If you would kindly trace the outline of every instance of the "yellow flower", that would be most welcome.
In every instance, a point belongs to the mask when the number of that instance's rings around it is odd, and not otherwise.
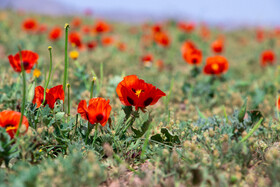
[[[40,70],[36,68],[33,73],[33,77],[34,77],[38,78],[41,74]]]
[[[79,56],[79,52],[75,50],[76,51],[71,51],[70,54],[70,58],[74,59],[75,61]]]

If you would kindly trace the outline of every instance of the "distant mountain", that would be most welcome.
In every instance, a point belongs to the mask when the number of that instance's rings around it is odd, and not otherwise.
[[[74,7],[70,7],[72,6],[53,0],[0,0],[0,8],[5,9],[7,8],[15,10],[22,10],[35,13],[45,14],[54,15],[75,14],[80,13],[79,10]]]

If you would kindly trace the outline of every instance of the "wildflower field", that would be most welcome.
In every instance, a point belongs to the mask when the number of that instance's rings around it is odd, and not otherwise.
[[[189,21],[169,21],[128,24],[92,18],[88,16],[72,17],[57,17],[37,15],[1,10],[0,15],[0,168],[0,186],[191,186],[280,186],[280,132],[279,117],[280,101],[278,92],[280,80],[279,60],[280,54],[280,28],[266,27],[246,27],[228,30],[203,23],[196,23]]]

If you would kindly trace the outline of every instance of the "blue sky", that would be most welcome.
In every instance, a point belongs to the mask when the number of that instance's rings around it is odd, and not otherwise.
[[[108,12],[113,11],[117,12],[117,11],[133,13],[150,14],[157,16],[166,15],[170,16],[175,15],[182,15],[182,17],[189,17],[198,20],[203,20],[213,22],[219,22],[223,23],[228,21],[241,23],[262,24],[280,24],[280,0],[191,0],[193,1],[187,0],[57,0],[65,3],[70,4],[81,9],[91,8],[94,11],[98,13],[104,11]]]

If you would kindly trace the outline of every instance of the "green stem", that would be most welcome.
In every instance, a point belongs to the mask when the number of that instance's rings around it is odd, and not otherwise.
[[[165,100],[165,108],[168,109],[168,103],[169,103],[172,92],[174,81],[174,77],[173,77],[170,83],[169,93],[168,94]]]
[[[91,126],[91,125],[88,121],[88,127],[86,137],[86,142],[85,142],[87,145],[89,135],[92,129]]]
[[[124,135],[128,128],[133,124],[136,119],[137,118],[133,115],[130,115],[130,116],[127,120],[125,124],[125,128],[121,131],[120,137]]]
[[[64,93],[65,93],[67,78],[68,80],[68,34],[69,24],[66,23],[64,29],[65,27],[65,57],[64,61],[65,59],[64,75],[63,85]]]
[[[47,90],[51,75],[52,71],[52,48],[50,45],[48,48],[50,56],[50,60],[49,73],[48,78],[45,85],[44,92],[44,98],[42,104],[43,106],[45,104],[46,96],[46,90]]]
[[[225,105],[223,105],[223,109],[224,115],[225,118],[227,123],[228,123],[228,114],[227,116]]]
[[[94,137],[92,144],[93,147],[95,142],[96,141],[98,128],[98,124],[95,124],[95,128]]]
[[[68,99],[68,113],[67,113],[69,118],[70,114],[70,108],[71,104],[70,95],[70,85],[68,82],[67,87],[67,89],[68,93],[67,91]]]
[[[93,96],[93,91],[94,85],[96,78],[97,77],[93,77],[90,89],[90,100]]]
[[[243,138],[242,139],[240,142],[241,142],[241,143],[246,141],[259,127],[261,124],[263,120],[263,118],[261,118],[258,122],[248,134]]]
[[[18,137],[22,123],[25,109],[26,92],[26,75],[25,70],[23,64],[24,63],[21,63],[22,74],[23,88],[23,95],[22,100],[21,113],[18,129],[17,129],[15,137]],[[22,58],[21,50],[19,46],[19,50],[20,62],[22,62]]]

